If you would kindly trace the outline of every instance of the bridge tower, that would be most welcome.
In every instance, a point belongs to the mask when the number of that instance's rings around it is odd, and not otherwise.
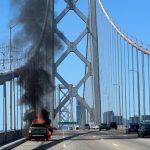
[[[60,112],[59,117],[62,112],[63,108],[65,108],[68,101],[76,99],[77,101],[77,120],[80,120],[87,117],[86,116],[85,110],[90,114],[94,114],[90,116],[93,118],[94,122],[99,124],[101,120],[100,115],[101,117],[101,106],[100,108],[101,103],[99,73],[99,68],[98,47],[98,37],[97,32],[96,11],[96,0],[88,0],[88,17],[86,17],[83,13],[77,6],[77,4],[78,0],[64,0],[64,1],[67,5],[65,9],[55,18],[54,19],[53,25],[55,34],[57,34],[60,39],[67,45],[67,49],[60,57],[55,63],[55,69],[54,67],[55,72],[55,76],[61,83],[63,88],[67,89],[67,91],[64,95],[63,99],[59,100],[60,103],[55,106],[53,114],[53,118],[57,118],[56,117]],[[84,77],[76,84],[78,85],[73,85],[69,83],[58,73],[57,69],[58,67],[65,59],[71,52],[73,53],[85,64],[86,70]],[[81,32],[75,41],[71,42],[69,40],[57,27],[58,24],[65,16],[70,10],[74,11],[81,20],[86,24],[86,28]],[[92,96],[93,106],[89,106],[85,98],[80,96],[78,92],[79,88],[86,82],[88,78],[91,78],[92,82]],[[86,34],[88,38],[87,43],[87,50],[90,56],[90,60],[83,55],[77,48],[77,46],[84,37]],[[51,5],[53,2],[53,6],[52,4],[51,6],[54,11],[54,1],[51,1]],[[84,112],[81,118],[79,117],[82,110],[82,112]],[[68,23],[69,25],[69,21],[68,19]]]

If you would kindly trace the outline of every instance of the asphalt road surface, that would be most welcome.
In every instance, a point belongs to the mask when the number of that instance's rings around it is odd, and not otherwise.
[[[13,149],[16,150],[150,150],[150,137],[140,138],[137,137],[137,134],[131,134],[127,135],[121,131],[110,130],[108,131],[88,130],[80,130],[76,131],[58,131],[55,133],[50,141],[28,141],[21,145]]]

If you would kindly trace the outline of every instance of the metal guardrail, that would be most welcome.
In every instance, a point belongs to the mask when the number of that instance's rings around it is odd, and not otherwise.
[[[21,130],[10,130],[12,131],[3,132],[5,131],[2,132],[1,130],[0,135],[0,146],[4,145],[5,144],[9,143],[15,140],[19,139],[23,137],[23,131]]]
[[[26,142],[26,138],[22,138],[20,139],[15,141],[0,147],[0,150],[9,150],[15,147],[16,147],[21,144],[25,142]]]

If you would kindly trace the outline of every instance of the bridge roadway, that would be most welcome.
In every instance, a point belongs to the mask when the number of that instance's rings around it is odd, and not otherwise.
[[[28,141],[17,147],[13,149],[16,150],[64,150],[149,150],[150,148],[150,137],[143,138],[139,138],[138,139],[137,134],[130,134],[128,135],[123,132],[119,130],[117,131],[113,130],[107,131],[89,130],[83,131],[85,130],[79,130],[77,131],[56,131],[50,141]]]

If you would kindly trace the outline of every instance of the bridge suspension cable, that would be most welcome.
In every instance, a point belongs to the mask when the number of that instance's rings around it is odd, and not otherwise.
[[[134,47],[143,52],[146,54],[150,55],[150,50],[146,49],[143,47],[139,45],[134,41],[133,41],[130,39],[122,32],[121,31],[115,24],[111,18],[108,14],[101,1],[102,0],[98,0],[102,10],[108,20],[113,27],[118,33],[121,37]]]
[[[123,123],[127,125],[128,122],[138,122],[147,118],[150,117],[150,99],[149,101],[150,94],[149,90],[145,90],[150,88],[150,84],[149,80],[150,76],[149,70],[150,64],[149,58],[150,53],[149,49],[143,47],[136,42],[132,40],[119,29],[112,20],[108,14],[101,1],[102,0],[97,0],[97,11],[98,35],[99,51],[100,79],[102,83],[101,85],[102,101],[102,114],[105,112],[110,115],[110,111],[113,111],[114,117],[118,122],[118,124],[123,124]],[[105,116],[102,116],[104,123],[106,120]]]

